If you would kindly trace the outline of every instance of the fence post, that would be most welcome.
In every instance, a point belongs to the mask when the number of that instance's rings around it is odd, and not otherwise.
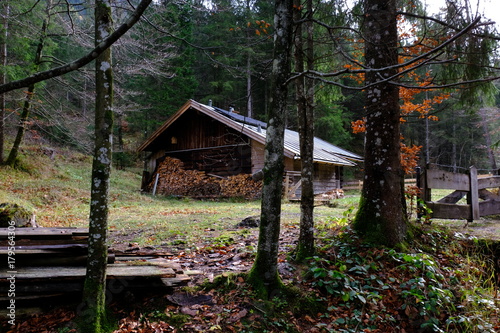
[[[479,219],[480,215],[479,206],[478,187],[478,183],[477,170],[475,166],[471,166],[469,170],[469,180],[470,188],[467,197],[467,202],[471,208],[471,216],[468,222]]]
[[[153,189],[152,195],[155,196],[156,194],[157,187],[159,178],[159,173],[157,173],[156,176]]]
[[[421,167],[417,166],[416,169],[416,186],[418,190],[417,195],[417,222],[420,223],[421,221],[421,217],[423,216],[422,209],[422,197],[421,178],[420,180],[421,174]]]

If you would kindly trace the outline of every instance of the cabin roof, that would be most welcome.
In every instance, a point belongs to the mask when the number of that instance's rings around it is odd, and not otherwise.
[[[199,103],[193,100],[189,100],[173,115],[166,121],[143,143],[139,146],[138,151],[151,151],[153,142],[185,112],[192,108],[203,113],[244,134],[262,144],[265,144],[267,123],[229,111]],[[320,162],[345,166],[354,166],[356,161],[362,161],[362,157],[347,150],[338,147],[316,137],[315,136],[313,158],[315,162]],[[286,129],[284,141],[285,156],[295,159],[300,159],[300,151],[299,136],[298,132]]]

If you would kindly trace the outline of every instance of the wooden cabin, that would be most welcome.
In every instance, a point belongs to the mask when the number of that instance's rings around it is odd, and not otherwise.
[[[177,158],[183,162],[185,169],[202,171],[209,175],[220,177],[226,177],[239,174],[254,174],[264,167],[264,149],[267,123],[240,115],[231,110],[226,110],[189,100],[172,116],[153,133],[137,150],[148,154],[145,157],[145,168],[143,176],[142,190],[152,181],[156,169],[161,161],[167,157]],[[315,180],[315,194],[320,194],[341,187],[342,171],[343,167],[354,166],[356,161],[362,161],[361,157],[353,153],[335,146],[315,137],[314,148]],[[298,133],[290,130],[285,130],[285,173],[290,183],[288,187],[294,189],[295,195],[300,196],[300,187],[295,185],[300,179],[300,150]]]

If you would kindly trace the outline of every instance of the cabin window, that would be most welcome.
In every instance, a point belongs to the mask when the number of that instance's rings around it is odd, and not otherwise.
[[[177,139],[174,135],[172,138],[171,136],[171,144],[177,144]]]

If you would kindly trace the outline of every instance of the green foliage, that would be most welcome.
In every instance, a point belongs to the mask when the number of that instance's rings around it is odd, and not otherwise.
[[[446,285],[448,282],[440,270],[436,261],[430,256],[424,253],[410,254],[396,253],[393,249],[389,253],[395,260],[401,263],[397,269],[406,270],[415,273],[416,277],[409,279],[401,284],[402,291],[401,296],[404,301],[402,308],[411,320],[414,317],[421,317],[425,319],[421,326],[423,328],[430,328],[437,333],[442,331],[439,327],[441,313],[455,311],[454,304],[456,300],[450,287]]]
[[[346,108],[341,104],[344,99],[339,88],[328,86],[317,91],[315,95],[316,104],[315,109],[315,132],[317,136],[327,141],[337,145],[346,147],[349,146],[352,141],[351,121],[353,121],[351,112],[348,112]]]
[[[415,237],[419,240],[411,251],[399,251],[391,249],[373,247],[362,242],[347,228],[345,233],[332,238],[321,254],[310,259],[309,268],[306,275],[312,286],[319,290],[323,300],[329,302],[328,313],[324,317],[335,318],[334,325],[319,325],[329,332],[356,332],[376,329],[390,331],[403,329],[398,324],[402,317],[416,329],[432,332],[494,332],[494,326],[489,318],[495,318],[500,310],[494,299],[495,295],[492,278],[476,269],[482,265],[477,255],[471,256],[464,253],[469,247],[460,244],[461,240],[450,236],[447,232],[437,229],[416,232]],[[422,247],[430,252],[423,252]]]

